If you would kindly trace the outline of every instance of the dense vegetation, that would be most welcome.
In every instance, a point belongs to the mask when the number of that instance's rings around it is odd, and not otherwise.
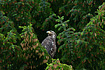
[[[104,70],[105,68],[105,35],[105,5],[104,0],[0,0],[0,70],[51,70],[59,70],[57,69],[64,70]],[[45,32],[48,30],[52,30],[56,32],[58,36],[57,37],[57,51],[54,59],[53,59],[49,56],[47,52],[41,45],[42,40],[48,35]]]

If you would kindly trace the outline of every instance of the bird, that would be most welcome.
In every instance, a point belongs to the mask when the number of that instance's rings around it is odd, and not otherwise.
[[[45,32],[49,34],[48,35],[42,42],[41,45],[46,49],[48,53],[51,57],[52,58],[54,58],[56,51],[57,47],[56,49],[56,36],[57,36],[55,32],[51,30],[49,31]]]

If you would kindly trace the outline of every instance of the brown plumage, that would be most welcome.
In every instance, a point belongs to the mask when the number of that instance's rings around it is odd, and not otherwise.
[[[42,42],[41,45],[44,46],[47,51],[52,58],[53,58],[56,52],[56,33],[54,31],[50,30],[51,31],[47,31],[48,35]]]

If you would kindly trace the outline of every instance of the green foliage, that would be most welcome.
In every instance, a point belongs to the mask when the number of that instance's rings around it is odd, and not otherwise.
[[[57,0],[47,0],[51,3],[51,7],[55,14],[56,12],[57,15],[64,16],[65,16],[65,20],[69,20],[68,19],[71,21],[67,24],[70,26],[74,27],[77,31],[81,31],[84,27],[89,21],[91,17],[94,17],[92,16],[96,14],[94,13],[97,9],[99,5],[101,5],[103,1],[101,0],[59,0],[61,1]]]
[[[105,65],[104,61],[105,61],[104,57],[105,55],[105,42],[104,44],[105,39],[104,37],[105,31],[103,27],[104,25],[104,16],[105,12],[102,10],[105,8],[105,4],[104,4],[100,6],[98,12],[97,10],[98,15],[94,16],[96,17],[91,18],[91,20],[83,30],[82,32],[74,32],[75,29],[71,28],[67,28],[65,24],[63,23],[67,21],[61,22],[59,24],[55,25],[56,27],[59,26],[59,28],[58,29],[63,32],[60,33],[59,33],[58,37],[59,41],[58,39],[58,44],[60,44],[60,46],[58,50],[59,51],[63,52],[62,53],[61,61],[64,63],[72,64],[75,69],[85,69],[83,68],[87,69],[96,70],[102,69],[103,70],[105,69],[104,65]],[[64,31],[61,30],[60,28],[63,28]],[[61,19],[60,17],[59,19]],[[103,8],[100,8],[101,7]]]
[[[103,0],[0,0],[0,69],[3,70],[22,70],[33,69],[38,70],[53,68],[55,64],[58,64],[57,69],[62,69],[62,67],[66,70],[65,65],[67,68],[71,67],[65,64],[72,64],[71,65],[76,69],[98,70],[104,70],[105,68],[105,40],[104,33],[105,35],[105,13],[104,11],[105,7],[105,3],[103,3]],[[58,38],[57,45],[58,51],[55,58],[59,58],[64,64],[58,63],[56,62],[59,60],[53,60],[52,64],[51,62],[51,58],[46,51],[41,45],[39,41],[41,42],[46,36],[45,31],[48,30],[53,30],[58,34],[57,38]],[[45,64],[49,62],[48,66]]]
[[[50,21],[52,18],[54,16],[52,15],[53,13],[52,9],[50,8],[50,3],[47,2],[46,0],[39,0],[39,2],[38,1],[32,1],[33,4],[30,5],[34,5],[32,6],[33,7],[31,11],[32,18],[33,19],[32,22],[34,24],[34,28],[42,28],[44,31],[46,27],[48,29],[47,27],[48,27],[49,25],[48,25],[49,24],[48,21]],[[47,24],[45,25],[45,23]],[[46,26],[46,25],[48,25],[48,26]],[[52,15],[52,16],[51,15]],[[50,18],[50,19],[49,19]],[[48,23],[48,24],[47,23]]]
[[[36,36],[33,32],[32,29],[33,31],[32,24],[31,24],[27,26],[21,26],[19,27],[24,29],[21,31],[24,31],[20,34],[23,40],[21,43],[22,48],[23,50],[23,54],[25,58],[25,62],[27,66],[26,67],[25,69],[32,69],[30,70],[37,69],[44,69],[46,67],[46,63],[47,63],[51,62],[51,58],[48,54],[44,47],[41,46]]]
[[[2,10],[7,13],[6,14],[14,23],[15,21],[15,27],[19,26],[20,25],[29,25],[27,24],[31,23],[31,18],[30,11],[31,7],[29,3],[26,1],[20,2],[22,1],[19,2],[15,0],[14,1],[10,1],[6,0],[8,1],[2,1],[1,4],[2,8],[0,9]]]
[[[5,15],[11,20],[15,23],[14,25],[18,32],[21,33],[20,31],[22,30],[18,28],[20,27],[18,26],[25,26],[23,25],[28,26],[30,24],[32,24],[34,29],[35,29],[35,32],[37,32],[37,34],[39,34],[38,36],[40,37],[41,31],[40,33],[36,31],[39,30],[42,31],[43,31],[51,29],[53,29],[55,24],[54,25],[55,21],[54,22],[55,18],[55,15],[52,10],[51,7],[51,6],[49,2],[46,1],[48,0],[2,0],[4,1],[0,1],[0,10],[5,12],[6,13]],[[43,38],[38,38],[42,40]]]
[[[54,22],[56,19],[56,14],[53,14],[51,15],[47,18],[45,20],[42,25],[42,28],[40,29],[46,29],[46,27],[49,28],[49,27],[53,29],[55,27],[51,27],[49,26],[54,26],[55,25],[53,21],[52,23],[52,19]]]
[[[18,33],[15,27],[14,28],[14,23],[11,21],[5,16],[2,15],[4,14],[1,10],[0,15],[1,13],[0,20],[1,24],[0,37],[0,68],[2,69],[13,70],[17,70],[22,69],[20,70],[29,69],[44,69],[46,67],[46,63],[47,63],[51,62],[51,58],[48,54],[46,50],[45,51],[44,47],[41,46],[38,40],[36,35],[33,33],[34,29],[32,28],[32,24],[31,24],[27,26],[19,26],[19,28],[23,29],[20,35]]]
[[[72,66],[70,65],[60,63],[59,59],[52,59],[52,63],[48,64],[47,65],[46,69],[44,70],[59,70],[57,69],[64,70],[73,70]]]
[[[23,66],[24,62],[22,55],[22,51],[20,47],[21,46],[16,45],[18,39],[20,39],[20,37],[19,37],[17,32],[14,26],[13,27],[14,23],[11,21],[10,21],[8,17],[4,16],[5,13],[1,11],[0,12],[1,16],[0,14],[0,21],[1,23],[0,28],[1,26],[0,31],[0,63],[1,69],[11,69],[9,70],[15,69],[16,70],[20,68],[22,64]]]

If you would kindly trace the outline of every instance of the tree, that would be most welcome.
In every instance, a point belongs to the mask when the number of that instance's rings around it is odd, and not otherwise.
[[[95,70],[104,69],[105,63],[104,56],[105,52],[104,43],[104,29],[105,31],[104,24],[104,3],[102,6],[103,0],[1,0],[0,3],[0,68],[13,70],[12,69],[18,70],[21,69],[41,69],[41,67],[45,69],[47,65],[45,63],[49,63],[48,67],[49,67],[51,60],[51,58],[46,51],[40,44],[40,43],[46,36],[45,32],[48,30],[52,30],[56,32],[58,34],[57,41],[58,39],[57,45],[58,51],[55,58],[59,58],[61,62],[61,63],[68,64],[72,64],[74,69],[89,69]],[[39,60],[39,63],[34,63]],[[53,27],[55,26],[56,28]]]
[[[65,21],[63,22],[64,17],[58,17],[57,21],[61,23],[55,25],[56,29],[58,26],[58,30],[59,30],[63,32],[59,33],[58,37],[59,41],[58,39],[58,44],[60,44],[60,46],[58,50],[58,51],[62,52],[61,62],[62,61],[64,63],[71,64],[73,65],[75,69],[85,69],[83,68],[88,69],[97,70],[101,69],[104,70],[105,68],[103,65],[105,65],[104,61],[105,61],[104,57],[105,55],[105,46],[104,48],[105,44],[104,42],[105,40],[104,35],[105,31],[103,27],[104,27],[104,11],[103,11],[105,7],[105,6],[104,2],[99,8],[97,11],[98,15],[94,16],[96,17],[91,18],[91,21],[84,27],[83,31],[79,32],[75,32],[75,29],[74,28],[70,28],[67,26],[67,22],[69,21]],[[63,29],[65,31],[62,31]]]

